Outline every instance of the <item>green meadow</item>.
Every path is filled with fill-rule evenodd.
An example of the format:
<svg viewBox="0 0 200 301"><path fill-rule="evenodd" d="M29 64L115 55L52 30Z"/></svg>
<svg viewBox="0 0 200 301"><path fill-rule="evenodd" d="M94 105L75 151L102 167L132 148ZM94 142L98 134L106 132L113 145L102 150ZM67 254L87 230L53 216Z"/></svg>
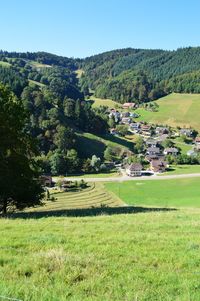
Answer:
<svg viewBox="0 0 200 301"><path fill-rule="evenodd" d="M11 64L7 62L1 61L0 62L0 67L8 68L11 67Z"/></svg>
<svg viewBox="0 0 200 301"><path fill-rule="evenodd" d="M117 108L115 107L121 108L121 104L114 101L110 99L106 99L98 98L94 96L91 96L90 99L91 100L94 102L93 105L93 107L106 106L110 108Z"/></svg>
<svg viewBox="0 0 200 301"><path fill-rule="evenodd" d="M140 181L139 177L137 181L130 181L118 183L105 183L106 188L116 194L120 198L127 204L137 206L147 206L170 207L193 207L200 208L200 178L195 178L174 179L166 180L154 180Z"/></svg>
<svg viewBox="0 0 200 301"><path fill-rule="evenodd" d="M54 194L55 200L47 203L45 206L27 210L23 213L17 213L0 219L0 300L7 300L11 299L23 301L117 301L125 300L130 301L140 300L145 301L196 301L200 300L200 286L199 282L200 270L200 191L199 178L192 178L173 180L150 180L142 181L138 180L119 183L100 183L90 184L86 190Z"/></svg>
<svg viewBox="0 0 200 301"><path fill-rule="evenodd" d="M137 112L141 115L140 120L141 120L157 124L165 124L174 127L178 126L183 127L192 127L200 131L199 110L200 112L200 94L183 94L173 93L156 101L159 106L158 112L153 112L142 109L138 109Z"/></svg>
<svg viewBox="0 0 200 301"><path fill-rule="evenodd" d="M166 172L159 174L159 176L172 175L189 174L195 174L199 173L200 175L200 165L170 165L170 168Z"/></svg>
<svg viewBox="0 0 200 301"><path fill-rule="evenodd" d="M200 229L199 210L192 210L182 211L153 211L144 213L120 215L89 217L50 217L38 219L0 219L0 235L0 288L1 296L26 301L99 301L144 300L153 301L157 300L164 301L175 300L186 301L190 300L195 301L200 300L200 286L199 282L200 268Z"/></svg>

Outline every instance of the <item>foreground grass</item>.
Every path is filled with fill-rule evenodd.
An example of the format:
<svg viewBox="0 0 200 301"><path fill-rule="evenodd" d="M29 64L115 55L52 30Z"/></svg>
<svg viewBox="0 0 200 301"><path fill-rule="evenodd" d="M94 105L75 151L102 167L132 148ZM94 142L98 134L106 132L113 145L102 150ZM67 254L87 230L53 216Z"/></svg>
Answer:
<svg viewBox="0 0 200 301"><path fill-rule="evenodd" d="M200 238L199 233L200 229L199 210L190 211L155 212L131 215L106 216L78 218L50 218L23 220L18 220L0 219L0 230L2 234L0 238L0 288L1 296L19 299L25 301L63 301L67 300L80 301L118 301L125 300L129 301L138 300L159 301L179 300L184 301L193 300L200 300L200 286L199 282L200 268Z"/></svg>
<svg viewBox="0 0 200 301"><path fill-rule="evenodd" d="M200 191L199 178L190 178L167 180L153 180L141 181L138 177L138 181L130 181L119 183L106 183L105 185L109 190L113 192L123 200L126 204L140 206L142 205L147 206L175 207L195 207L200 208Z"/></svg>
<svg viewBox="0 0 200 301"><path fill-rule="evenodd" d="M200 126L199 115L198 113L200 109L200 94L183 94L173 93L156 101L159 106L159 112L153 112L147 111L143 109L138 109L137 112L141 115L140 120L150 122L156 124L165 124L174 127L178 126L183 127L192 127L199 131L200 131Z"/></svg>

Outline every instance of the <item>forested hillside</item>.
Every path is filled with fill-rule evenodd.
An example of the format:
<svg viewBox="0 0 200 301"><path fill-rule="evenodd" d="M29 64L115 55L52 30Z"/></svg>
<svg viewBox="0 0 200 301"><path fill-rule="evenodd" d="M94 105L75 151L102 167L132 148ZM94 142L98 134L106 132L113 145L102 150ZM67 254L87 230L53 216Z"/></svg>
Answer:
<svg viewBox="0 0 200 301"><path fill-rule="evenodd" d="M84 71L81 81L83 87L87 86L91 89L95 91L95 96L103 98L110 98L119 102L133 101L140 102L157 99L162 96L172 92L199 93L199 85L200 79L199 75L200 65L200 47L189 47L187 48L181 48L175 51L152 50L134 49L125 49L107 52L87 58L81 62L81 66Z"/></svg>
<svg viewBox="0 0 200 301"><path fill-rule="evenodd" d="M45 173L51 173L55 175L76 172L81 170L85 167L85 171L91 168L87 150L86 153L80 146L78 133L87 132L95 134L103 134L107 132L108 125L105 115L99 110L92 109L90 103L84 100L84 94L80 89L76 75L73 71L77 69L77 61L70 59L46 53L16 53L0 52L0 82L9 87L19 99L21 99L28 116L24 132L30 134L38 143L38 149L40 154L37 159Z"/></svg>
<svg viewBox="0 0 200 301"><path fill-rule="evenodd" d="M72 59L43 52L31 53L23 53L0 51L0 82L9 87L19 99L21 99L28 115L25 131L38 141L38 147L40 154L37 158L45 173L60 174L73 173L81 170L85 172L99 170L102 163L96 156L92 158L94 149L101 149L93 138L89 139L84 133L89 133L102 136L107 133L109 128L108 115L105 107L92 108L91 103L85 100L85 96L89 95L92 89L96 97L109 98L121 103L128 102L136 102L141 103L157 99L172 92L187 93L200 93L200 48L196 48L185 48L175 51L153 50L133 49L129 48L107 52L84 59ZM100 158L103 159L103 152L108 145L102 144ZM88 148L81 145L93 145ZM79 69L80 76L76 76Z"/></svg>

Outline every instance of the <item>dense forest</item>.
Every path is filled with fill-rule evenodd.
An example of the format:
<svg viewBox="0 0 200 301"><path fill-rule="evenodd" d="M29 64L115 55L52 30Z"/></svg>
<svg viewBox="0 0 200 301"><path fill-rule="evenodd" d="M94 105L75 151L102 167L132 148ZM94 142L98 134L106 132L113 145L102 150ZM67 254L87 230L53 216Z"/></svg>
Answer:
<svg viewBox="0 0 200 301"><path fill-rule="evenodd" d="M108 52L90 57L78 63L84 71L81 81L82 86L94 90L97 97L110 98L122 103L126 101L143 102L156 99L172 92L199 93L200 50L200 47L190 47L186 48L181 48L175 51L152 50L134 49L125 49Z"/></svg>
<svg viewBox="0 0 200 301"><path fill-rule="evenodd" d="M84 94L81 90L74 70L77 69L77 62L74 60L43 53L32 54L30 53L25 54L1 52L0 71L0 82L8 86L11 91L21 100L28 117L25 125L24 132L37 140L38 152L37 160L45 173L50 173L55 175L60 174L72 173L83 169L88 172L92 166L87 162L92 159L88 157L80 147L78 133L87 132L97 134L104 134L108 131L107 117L102 110L92 109L90 102L86 102L84 98Z"/></svg>

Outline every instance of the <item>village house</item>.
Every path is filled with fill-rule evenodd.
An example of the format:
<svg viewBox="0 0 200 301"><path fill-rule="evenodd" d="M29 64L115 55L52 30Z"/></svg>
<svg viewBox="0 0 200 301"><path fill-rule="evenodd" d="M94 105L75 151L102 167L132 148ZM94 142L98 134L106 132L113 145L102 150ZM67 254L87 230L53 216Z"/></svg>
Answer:
<svg viewBox="0 0 200 301"><path fill-rule="evenodd" d="M138 133L138 132L140 128L140 123L138 122L136 123L131 123L129 126L129 130L134 133Z"/></svg>
<svg viewBox="0 0 200 301"><path fill-rule="evenodd" d="M200 145L200 137L198 135L195 139L195 143L196 145Z"/></svg>
<svg viewBox="0 0 200 301"><path fill-rule="evenodd" d="M191 138L193 135L193 130L191 129L181 129L180 131L180 135L185 135L187 137Z"/></svg>
<svg viewBox="0 0 200 301"><path fill-rule="evenodd" d="M136 108L136 104L134 103L127 102L129 103L124 103L122 106L123 109L131 109Z"/></svg>
<svg viewBox="0 0 200 301"><path fill-rule="evenodd" d="M128 117L130 117L130 112L126 111L128 112L122 112L120 115L121 118Z"/></svg>
<svg viewBox="0 0 200 301"><path fill-rule="evenodd" d="M121 123L124 124L130 124L131 123L131 119L129 117L125 117L121 119Z"/></svg>
<svg viewBox="0 0 200 301"><path fill-rule="evenodd" d="M151 170L156 173L161 173L165 171L167 166L167 164L164 160L160 159L154 159L156 160L152 160L150 163L150 170Z"/></svg>
<svg viewBox="0 0 200 301"><path fill-rule="evenodd" d="M155 132L158 136L159 135L168 134L169 133L169 129L166 127L156 127Z"/></svg>
<svg viewBox="0 0 200 301"><path fill-rule="evenodd" d="M188 151L187 150L187 155L191 157L196 157L197 155L197 151L196 153L195 149L193 149Z"/></svg>
<svg viewBox="0 0 200 301"><path fill-rule="evenodd" d="M120 117L121 119L120 114L121 116L120 112L114 109L112 109L109 114L109 118L113 118L114 117L115 122L116 122L120 121Z"/></svg>
<svg viewBox="0 0 200 301"><path fill-rule="evenodd" d="M146 161L151 162L153 160L157 160L161 159L162 160L163 159L164 161L165 156L161 154L156 154L154 155L146 155L145 158Z"/></svg>
<svg viewBox="0 0 200 301"><path fill-rule="evenodd" d="M167 134L162 134L164 135L160 135L160 136L156 138L156 141L159 143L157 144L162 144L165 140L169 138L169 135Z"/></svg>
<svg viewBox="0 0 200 301"><path fill-rule="evenodd" d="M134 112L132 113L130 113L130 117L136 118L140 117L138 116L140 115Z"/></svg>
<svg viewBox="0 0 200 301"><path fill-rule="evenodd" d="M42 185L46 187L50 187L54 185L53 184L52 177L48 175L42 175L40 178Z"/></svg>
<svg viewBox="0 0 200 301"><path fill-rule="evenodd" d="M110 134L113 135L118 135L119 133L115 128L111 128L113 129L110 129Z"/></svg>
<svg viewBox="0 0 200 301"><path fill-rule="evenodd" d="M133 163L129 165L126 168L126 173L127 175L132 177L141 176L142 174L142 165L139 163Z"/></svg>
<svg viewBox="0 0 200 301"><path fill-rule="evenodd" d="M200 152L200 144L196 144L194 148L196 152Z"/></svg>
<svg viewBox="0 0 200 301"><path fill-rule="evenodd" d="M158 147L151 147L147 148L147 152L146 150L147 155L153 156L151 155L155 156L153 155L159 155L160 153L160 148Z"/></svg>
<svg viewBox="0 0 200 301"><path fill-rule="evenodd" d="M147 148L154 148L158 146L158 141L157 141L154 139L148 139L145 141Z"/></svg>
<svg viewBox="0 0 200 301"><path fill-rule="evenodd" d="M170 155L177 156L179 152L179 150L177 148L173 147L171 148L165 148L163 153L166 155Z"/></svg>
<svg viewBox="0 0 200 301"><path fill-rule="evenodd" d="M151 137L151 125L143 125L145 124L141 125L141 134L146 137Z"/></svg>

